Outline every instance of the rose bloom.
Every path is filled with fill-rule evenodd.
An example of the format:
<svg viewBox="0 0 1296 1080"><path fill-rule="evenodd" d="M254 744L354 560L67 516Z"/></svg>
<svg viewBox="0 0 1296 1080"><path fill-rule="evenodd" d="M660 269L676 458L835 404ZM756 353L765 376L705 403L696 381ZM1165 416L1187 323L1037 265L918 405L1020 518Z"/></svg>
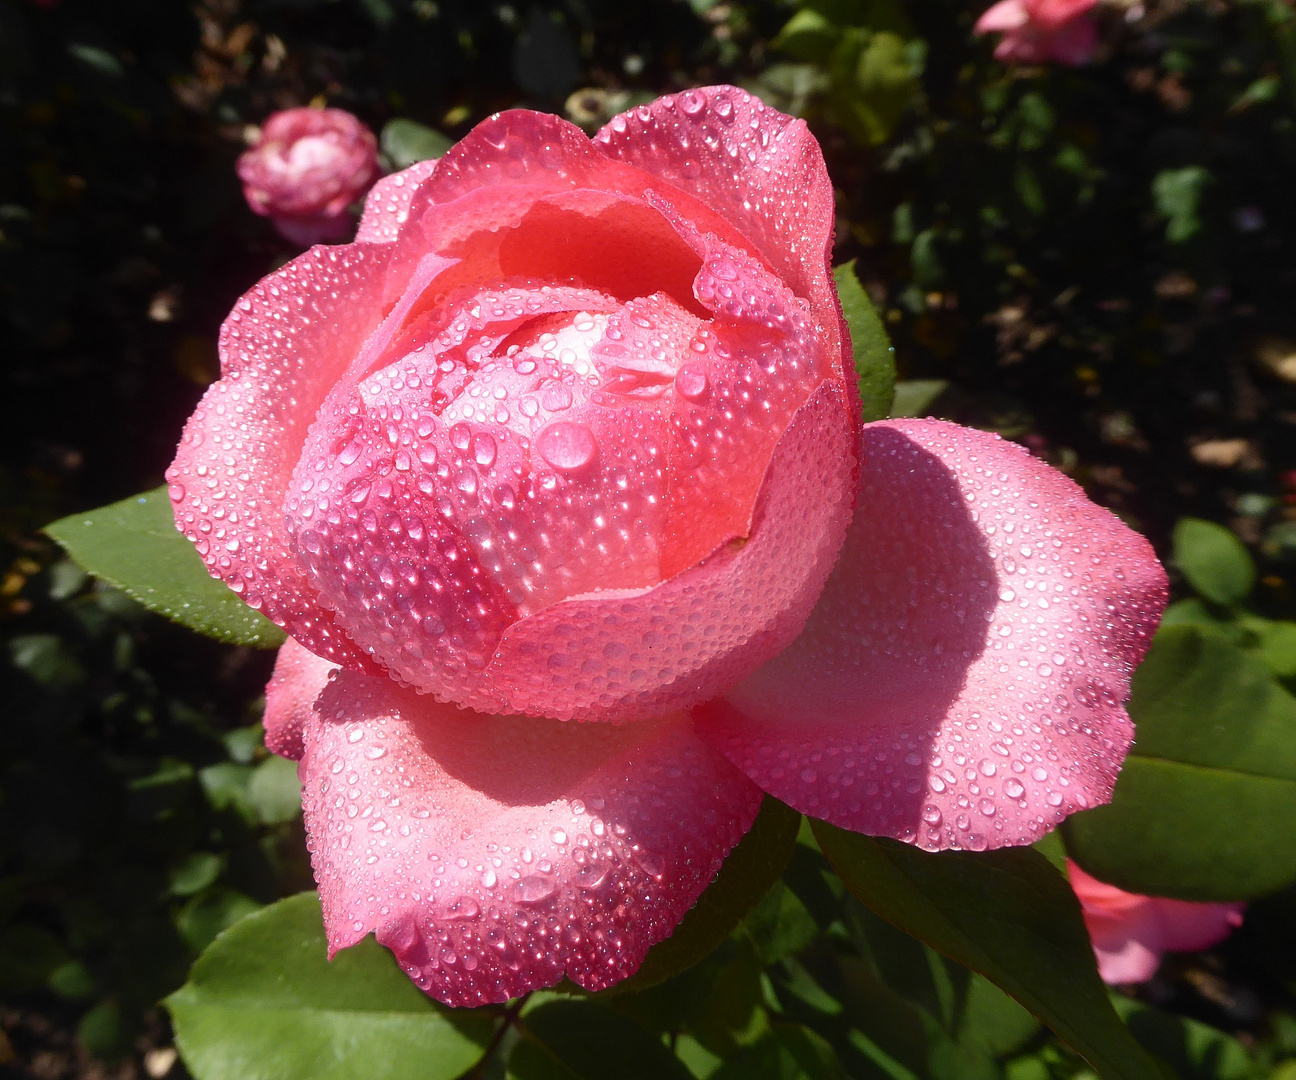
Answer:
<svg viewBox="0 0 1296 1080"><path fill-rule="evenodd" d="M239 157L237 168L248 206L259 215L269 217L279 233L289 240L303 245L345 239L353 225L346 208L366 193L380 174L376 138L370 129L351 113L338 109L295 108L273 113L262 126L258 142Z"/></svg>
<svg viewBox="0 0 1296 1080"><path fill-rule="evenodd" d="M1098 46L1097 30L1088 14L1098 0L1000 0L981 15L974 28L974 33L1002 32L993 56L1004 62L1022 64L1039 64L1055 61L1074 66L1089 62Z"/></svg>
<svg viewBox="0 0 1296 1080"><path fill-rule="evenodd" d="M1218 943L1241 925L1246 904L1193 902L1129 893L1092 877L1068 859L1068 878L1081 904L1084 920L1092 941L1102 979L1112 985L1144 982L1154 976L1164 952L1201 950Z"/></svg>
<svg viewBox="0 0 1296 1080"><path fill-rule="evenodd" d="M267 746L299 762L306 825L331 950L374 932L426 992L456 1006L498 1001L563 979L597 990L634 973L649 947L668 936L754 820L765 791L816 818L934 850L1027 844L1072 812L1107 800L1133 731L1122 703L1166 597L1166 579L1148 544L1059 473L997 436L930 419L860 424L850 344L828 268L835 205L822 154L806 126L730 86L685 91L615 117L593 140L555 116L516 110L488 118L442 158L384 179L369 196L354 245L314 249L265 279L240 300L221 331L222 373L189 422L168 477L178 525L220 579L289 632L266 697Z"/></svg>

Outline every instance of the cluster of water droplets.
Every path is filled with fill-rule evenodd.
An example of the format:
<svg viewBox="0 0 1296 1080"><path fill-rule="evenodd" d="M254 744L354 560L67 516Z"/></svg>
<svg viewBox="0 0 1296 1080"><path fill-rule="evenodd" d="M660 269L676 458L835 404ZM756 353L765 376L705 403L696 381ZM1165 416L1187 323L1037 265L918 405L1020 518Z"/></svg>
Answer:
<svg viewBox="0 0 1296 1080"><path fill-rule="evenodd" d="M506 688L494 688L486 671L509 628L564 600L600 595L619 606L706 558L733 537L745 537L774 445L813 389L832 374L832 358L803 304L752 257L692 229L686 236L704 252L694 291L715 318L702 320L662 293L623 302L578 286L531 283L464 289L422 307L369 372L338 381L310 432L284 505L286 531L299 563L356 642L406 685L478 708L568 716L599 712L650 687L683 682L690 664L687 647L625 663L603 640L583 654L570 639L559 657L550 652L540 681L498 664ZM765 611L747 627L717 627L716 641L740 643L769 627ZM545 704L558 684L566 688L566 699ZM525 701L509 695L526 682Z"/></svg>
<svg viewBox="0 0 1296 1080"><path fill-rule="evenodd" d="M167 478L179 528L198 550L210 572L228 584L246 603L278 622L321 657L352 662L361 654L315 599L315 591L296 564L282 531L282 506L295 455L318 408L380 317L385 264L370 250L351 246L315 249L263 280L239 300L220 330L222 378L210 388L188 422Z"/></svg>
<svg viewBox="0 0 1296 1080"><path fill-rule="evenodd" d="M1143 540L1107 511L1093 505L1073 483L996 437L937 422L879 424L866 430L860 501L843 556L800 640L731 696L738 710L713 722L726 751L750 776L800 809L861 831L890 835L929 848L980 849L1030 841L1074 812L1107 799L1134 731L1123 706L1133 668L1146 648L1164 599L1164 576Z"/></svg>
<svg viewBox="0 0 1296 1080"><path fill-rule="evenodd" d="M333 948L341 947L374 930L419 985L442 1001L465 1006L505 1000L527 989L558 982L565 975L588 989L600 989L632 973L650 946L668 934L754 819L760 795L713 751L698 741L683 718L621 726L569 727L553 722L470 717L392 688L324 698L325 719L312 722L303 769L308 834Z"/></svg>

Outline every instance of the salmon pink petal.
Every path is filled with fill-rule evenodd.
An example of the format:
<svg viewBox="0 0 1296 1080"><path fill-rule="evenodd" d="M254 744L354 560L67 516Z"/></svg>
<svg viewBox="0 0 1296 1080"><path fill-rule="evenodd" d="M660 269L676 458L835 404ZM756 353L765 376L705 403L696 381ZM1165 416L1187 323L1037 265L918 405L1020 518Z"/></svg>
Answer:
<svg viewBox="0 0 1296 1080"><path fill-rule="evenodd" d="M1158 897L1153 900L1162 929L1164 947L1169 951L1195 951L1207 948L1221 941L1242 924L1245 903L1215 903L1193 902Z"/></svg>
<svg viewBox="0 0 1296 1080"><path fill-rule="evenodd" d="M830 334L835 357L843 340L840 311L831 283L829 265L835 218L833 190L819 145L804 122L774 110L746 92L730 86L712 86L666 96L616 116L595 135L594 145L611 158L634 165L693 197L731 222L797 295L810 301L816 320ZM716 232L681 205L678 210L705 231ZM663 198L672 199L668 189L662 189Z"/></svg>
<svg viewBox="0 0 1296 1080"><path fill-rule="evenodd" d="M307 726L300 772L309 842L331 951L346 947L373 930L421 989L451 1006L471 1006L504 1000L567 978L589 990L601 989L635 972L650 946L668 936L714 877L727 853L753 823L762 796L758 789L696 735L684 714L621 725L579 725L528 718L492 717L438 704L383 679L342 672L325 689Z"/></svg>
<svg viewBox="0 0 1296 1080"><path fill-rule="evenodd" d="M369 334L381 322L386 246L356 244L338 248L315 248L266 278L240 299L220 330L221 379L210 387L187 424L174 461L167 473L178 528L195 544L209 571L318 656L351 666L363 666L366 660L318 600L288 547L283 520L284 496L316 413Z"/></svg>
<svg viewBox="0 0 1296 1080"><path fill-rule="evenodd" d="M511 711L578 719L640 718L707 700L752 671L795 637L817 599L837 553L849 513L849 483L854 463L851 426L841 388L825 383L796 414L777 445L756 502L748 537L726 544L698 564L653 587L636 591L595 593L554 604L508 628L479 686L492 689Z"/></svg>
<svg viewBox="0 0 1296 1080"><path fill-rule="evenodd" d="M418 162L399 172L388 175L377 182L367 196L355 240L361 243L386 243L394 241L408 218L412 199L431 174L437 163L436 159Z"/></svg>
<svg viewBox="0 0 1296 1080"><path fill-rule="evenodd" d="M538 197L583 189L642 200L649 190L666 190L662 179L630 164L617 161L599 151L579 128L557 116L525 110L511 110L493 115L478 125L443 157L428 182L421 186L411 205L411 217L420 217L431 207L457 205L444 216L454 221L454 232L462 232L466 224L520 216ZM737 228L706 204L682 191L671 190L688 219L732 244L747 245ZM448 226L435 214L424 230L435 245ZM481 203L468 197L490 191L490 197Z"/></svg>
<svg viewBox="0 0 1296 1080"><path fill-rule="evenodd" d="M1145 982L1155 974L1159 966L1163 948L1154 912L1146 903L1123 918L1117 919L1102 915L1092 916L1085 914L1085 922L1096 956L1100 977L1109 985L1124 985Z"/></svg>
<svg viewBox="0 0 1296 1080"><path fill-rule="evenodd" d="M272 677L266 689L266 700L263 720L265 746L272 752L294 761L300 760L303 753L303 734L308 717L331 672L339 666L314 655L290 637L279 649Z"/></svg>
<svg viewBox="0 0 1296 1080"><path fill-rule="evenodd" d="M1004 32L1017 29L1023 26L1029 21L1030 17L1025 0L1000 0L979 17L974 28L974 33L979 34L990 32Z"/></svg>
<svg viewBox="0 0 1296 1080"><path fill-rule="evenodd" d="M916 420L865 425L856 512L841 558L802 634L790 647L699 715L700 729L761 787L805 813L857 831L901 839L929 849L998 847L1032 842L1072 812L1107 800L1134 730L1122 703L1166 599L1167 581L1147 542L1085 496L1074 482L997 436L938 421Z"/></svg>

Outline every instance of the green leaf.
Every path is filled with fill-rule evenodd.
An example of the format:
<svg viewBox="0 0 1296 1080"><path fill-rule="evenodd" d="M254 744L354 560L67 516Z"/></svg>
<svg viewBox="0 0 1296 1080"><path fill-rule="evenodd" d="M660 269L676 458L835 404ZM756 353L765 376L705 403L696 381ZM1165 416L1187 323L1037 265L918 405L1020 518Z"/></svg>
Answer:
<svg viewBox="0 0 1296 1080"><path fill-rule="evenodd" d="M170 871L170 891L173 896L189 896L201 891L214 883L224 867L224 857L215 853L198 851L189 854Z"/></svg>
<svg viewBox="0 0 1296 1080"><path fill-rule="evenodd" d="M399 968L392 955L369 937L329 961L318 899L314 894L300 894L250 915L222 934L195 964L187 983L165 1001L175 1028L177 1046L195 1080L451 1080L479 1060L493 1030L493 1019L479 1011L447 1011L420 992Z"/></svg>
<svg viewBox="0 0 1296 1080"><path fill-rule="evenodd" d="M440 158L454 145L453 140L437 131L407 118L397 118L387 122L380 135L380 149L396 170L401 170L421 161Z"/></svg>
<svg viewBox="0 0 1296 1080"><path fill-rule="evenodd" d="M925 417L935 415L931 408L950 386L949 381L941 379L897 380L891 415L895 417Z"/></svg>
<svg viewBox="0 0 1296 1080"><path fill-rule="evenodd" d="M798 1024L779 1023L753 1043L725 1062L708 1080L845 1080L846 1074L838 1060L831 1045L809 1028Z"/></svg>
<svg viewBox="0 0 1296 1080"><path fill-rule="evenodd" d="M713 951L771 888L790 859L802 817L771 796L766 796L752 828L727 857L718 875L668 939L652 947L635 975L604 992L610 994L643 990L689 968Z"/></svg>
<svg viewBox="0 0 1296 1080"><path fill-rule="evenodd" d="M810 8L802 8L785 24L771 44L771 48L785 53L797 59L811 62L820 65L826 64L840 38L840 30L822 14Z"/></svg>
<svg viewBox="0 0 1296 1080"><path fill-rule="evenodd" d="M856 264L852 261L834 268L834 277L846 321L850 332L863 416L866 422L887 418L890 413L895 394L896 374L894 351L882 322L870 298L859 282L855 269Z"/></svg>
<svg viewBox="0 0 1296 1080"><path fill-rule="evenodd" d="M1245 546L1231 531L1213 522L1194 518L1183 518L1176 525L1173 536L1173 558L1194 589L1209 600L1219 604L1228 605L1239 602L1250 593L1255 583L1255 569L1253 561Z"/></svg>
<svg viewBox="0 0 1296 1080"><path fill-rule="evenodd" d="M225 585L211 577L193 545L175 528L170 501L165 486L89 512L65 517L44 529L78 563L93 574L118 587L146 607L199 632L229 643L275 648L285 640L284 632L246 604Z"/></svg>
<svg viewBox="0 0 1296 1080"><path fill-rule="evenodd" d="M270 756L257 765L249 778L246 790L246 798L261 824L277 824L297 819L301 812L301 786L298 779L296 763L277 756Z"/></svg>
<svg viewBox="0 0 1296 1080"><path fill-rule="evenodd" d="M1278 677L1286 679L1296 676L1296 623L1289 621L1256 620L1253 627L1258 639L1260 652L1270 668Z"/></svg>
<svg viewBox="0 0 1296 1080"><path fill-rule="evenodd" d="M522 1021L522 1037L508 1061L508 1076L517 1080L691 1080L691 1074L657 1037L630 1018L594 1002L578 1000L554 1000L541 1005L526 1013Z"/></svg>
<svg viewBox="0 0 1296 1080"><path fill-rule="evenodd" d="M1138 737L1116 785L1112 803L1073 816L1065 827L1068 850L1089 873L1129 891L1194 900L1238 900L1261 896L1296 880L1296 699L1278 684L1260 655L1236 646L1220 633L1201 626L1181 625L1161 629L1133 681L1130 707Z"/></svg>
<svg viewBox="0 0 1296 1080"><path fill-rule="evenodd" d="M184 941L195 952L201 952L223 931L247 916L261 909L262 905L239 891L222 887L208 889L192 897L176 914L175 921L177 930Z"/></svg>
<svg viewBox="0 0 1296 1080"><path fill-rule="evenodd" d="M821 847L852 893L880 916L949 957L989 978L1047 1024L1108 1080L1163 1080L1157 1064L1138 1046L1114 1012L1098 974L1077 901L1068 884L1043 855L1027 847L983 853L947 851L936 855L894 841L875 839L817 822L813 825Z"/></svg>
<svg viewBox="0 0 1296 1080"><path fill-rule="evenodd" d="M1256 1064L1241 1043L1224 1032L1198 1021L1164 1012L1120 994L1112 993L1113 1005L1129 1027L1133 1035L1145 1048L1163 1058L1186 1080L1250 1080L1258 1075Z"/></svg>
<svg viewBox="0 0 1296 1080"><path fill-rule="evenodd" d="M1166 221L1166 239L1172 243L1183 243L1195 236L1202 228L1198 212L1202 196L1211 179L1209 171L1201 166L1187 166L1182 168L1166 169L1157 173L1152 182L1153 201L1157 211Z"/></svg>

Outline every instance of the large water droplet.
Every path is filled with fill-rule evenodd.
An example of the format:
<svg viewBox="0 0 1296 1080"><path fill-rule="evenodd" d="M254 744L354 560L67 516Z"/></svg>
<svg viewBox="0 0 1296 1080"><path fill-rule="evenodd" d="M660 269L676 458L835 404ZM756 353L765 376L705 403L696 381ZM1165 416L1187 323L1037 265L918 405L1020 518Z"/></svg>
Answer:
<svg viewBox="0 0 1296 1080"><path fill-rule="evenodd" d="M493 464L496 458L497 449L495 439L488 433L479 433L472 438L471 445L474 458L479 466L488 467Z"/></svg>
<svg viewBox="0 0 1296 1080"><path fill-rule="evenodd" d="M587 465L594 457L597 447L593 434L584 425L572 422L560 421L549 425L539 434L536 445L542 457L555 468L564 471L575 471Z"/></svg>
<svg viewBox="0 0 1296 1080"><path fill-rule="evenodd" d="M704 396L708 388L708 381L704 370L699 366L691 364L684 364L677 373L675 382L678 392L688 400L698 400Z"/></svg>
<svg viewBox="0 0 1296 1080"><path fill-rule="evenodd" d="M534 904L543 902L553 895L556 890L556 885L551 878L539 875L528 875L517 881L510 889L513 898L516 902L526 904Z"/></svg>

